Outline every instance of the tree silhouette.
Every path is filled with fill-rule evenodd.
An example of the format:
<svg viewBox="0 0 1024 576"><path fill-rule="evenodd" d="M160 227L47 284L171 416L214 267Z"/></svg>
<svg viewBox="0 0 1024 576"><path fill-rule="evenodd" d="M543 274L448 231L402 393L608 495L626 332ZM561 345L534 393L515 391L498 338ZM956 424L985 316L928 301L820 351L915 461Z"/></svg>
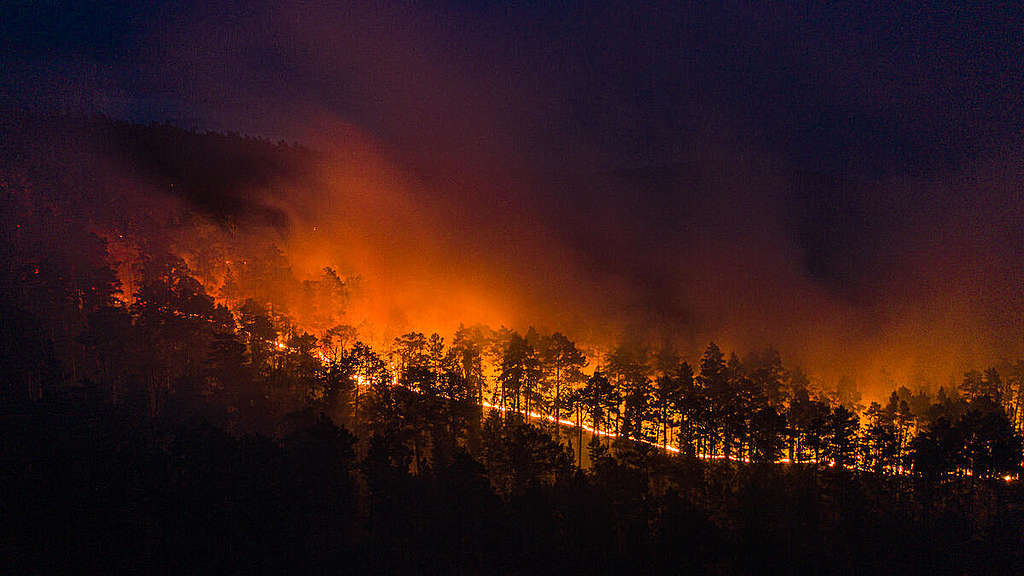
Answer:
<svg viewBox="0 0 1024 576"><path fill-rule="evenodd" d="M828 418L827 424L825 457L836 466L844 468L854 464L858 441L857 434L859 427L859 419L857 415L841 404L833 408Z"/></svg>
<svg viewBox="0 0 1024 576"><path fill-rule="evenodd" d="M547 388L553 391L551 415L558 419L562 417L566 404L565 395L584 382L585 378L582 370L588 362L584 354L576 348L574 343L558 331L541 340L539 357L544 375L549 384Z"/></svg>
<svg viewBox="0 0 1024 576"><path fill-rule="evenodd" d="M588 412L594 430L593 437L597 436L599 431L608 431L609 427L610 415L617 410L620 402L618 394L609 378L600 370L595 370L594 374L588 380L586 385L581 394L582 402Z"/></svg>
<svg viewBox="0 0 1024 576"><path fill-rule="evenodd" d="M727 408L730 392L729 377L723 353L715 343L710 342L700 360L700 373L697 379L701 392L707 400L701 413L698 427L704 449L699 452L712 457L719 455L719 447L726 444L724 423L728 416Z"/></svg>
<svg viewBox="0 0 1024 576"><path fill-rule="evenodd" d="M608 377L615 386L624 404L622 411L623 418L616 426L616 432L632 438L639 439L644 437L643 425L648 416L651 387L649 377L649 352L644 344L635 338L629 337L620 342L608 356L605 368ZM616 414L620 411L616 409Z"/></svg>
<svg viewBox="0 0 1024 576"><path fill-rule="evenodd" d="M785 437L787 422L784 414L779 414L773 406L765 404L756 409L750 416L750 428L751 432L750 445L750 460L754 462L767 463L775 462L782 457L785 444Z"/></svg>
<svg viewBox="0 0 1024 576"><path fill-rule="evenodd" d="M876 473L893 472L899 464L901 458L899 441L896 427L893 420L894 415L880 406L877 402L872 402L866 413L868 424L864 431L861 459L865 466Z"/></svg>
<svg viewBox="0 0 1024 576"><path fill-rule="evenodd" d="M680 404L684 390L683 385L683 379L688 376L692 383L692 370L684 363L673 372L668 372L661 375L655 380L653 388L652 408L654 409L654 419L660 430L660 443L668 446L670 430L675 426L675 408Z"/></svg>
<svg viewBox="0 0 1024 576"><path fill-rule="evenodd" d="M455 356L454 360L460 376L472 392L472 398L474 402L479 403L484 399L483 392L485 381L483 369L483 352L486 345L486 339L481 327L467 328L461 325L454 335L451 347L451 351Z"/></svg>
<svg viewBox="0 0 1024 576"><path fill-rule="evenodd" d="M501 385L501 403L503 407L508 402L510 408L515 411L525 410L528 414L532 406L536 406L535 401L540 398L537 388L542 376L539 360L533 347L518 333L512 332L503 356L498 380Z"/></svg>
<svg viewBox="0 0 1024 576"><path fill-rule="evenodd" d="M679 391L672 408L679 414L678 448L683 455L691 458L697 455L697 448L698 432L706 410L706 399L702 392L697 386L692 369L689 364L682 362L677 373Z"/></svg>
<svg viewBox="0 0 1024 576"><path fill-rule="evenodd" d="M213 299L207 295L202 285L189 274L183 261L170 257L147 260L143 270L143 279L133 306L138 334L146 349L154 353L146 364L148 401L150 414L154 418L160 415L169 394L176 391L186 394L196 394L200 385L203 366L213 339L217 317Z"/></svg>

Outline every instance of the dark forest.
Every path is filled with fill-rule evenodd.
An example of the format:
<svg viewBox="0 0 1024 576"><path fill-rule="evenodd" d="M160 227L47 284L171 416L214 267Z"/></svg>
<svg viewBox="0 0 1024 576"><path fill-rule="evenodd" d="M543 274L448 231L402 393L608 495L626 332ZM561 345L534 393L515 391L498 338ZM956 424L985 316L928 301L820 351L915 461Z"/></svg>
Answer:
<svg viewBox="0 0 1024 576"><path fill-rule="evenodd" d="M1024 361L1007 362L966 372L955 387L912 390L903 385L866 404L849 382L827 389L769 348L740 357L708 342L699 357L684 359L671 347L644 337L624 338L601 353L586 352L563 333L471 325L443 335L410 331L383 343L364 343L358 328L341 322L314 332L305 329L342 317L359 281L326 268L315 280L298 281L278 249L248 248L212 282L209 261L222 257L248 217L273 230L281 225L272 207L243 211L234 190L297 175L312 150L233 135L192 132L168 126L66 118L60 124L20 116L7 134L32 132L33 138L11 138L4 175L2 312L3 548L12 571L282 571L418 573L656 572L769 573L1014 573L1024 569L1024 496L1020 481ZM111 182L99 166L104 158L160 178L186 210L166 211L165 199L140 221L137 198L97 204ZM75 174L42 159L30 146L42 134L93 159ZM221 242L205 236L192 252L172 232L196 233L197 220L214 222ZM215 204L196 204L210 186L225 191ZM85 142L103 142L85 153Z"/></svg>
<svg viewBox="0 0 1024 576"><path fill-rule="evenodd" d="M1024 575L1024 13L1013 3L592 2L382 1L15 2L0 7L0 573L704 574Z"/></svg>

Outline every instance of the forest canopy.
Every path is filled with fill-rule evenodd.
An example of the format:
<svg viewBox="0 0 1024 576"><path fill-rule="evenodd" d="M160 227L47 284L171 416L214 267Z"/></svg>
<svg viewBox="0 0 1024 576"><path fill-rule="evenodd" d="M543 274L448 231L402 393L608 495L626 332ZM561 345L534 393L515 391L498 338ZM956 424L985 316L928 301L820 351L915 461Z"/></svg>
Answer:
<svg viewBox="0 0 1024 576"><path fill-rule="evenodd" d="M157 532L133 536L164 560L190 549L210 561L221 553L206 539L243 525L229 558L256 566L348 561L373 570L481 570L494 563L507 572L535 562L554 571L582 565L645 566L671 571L684 564L736 573L789 561L777 530L786 531L806 570L819 569L836 555L850 566L897 571L956 554L964 566L982 567L991 555L1009 566L1021 566L1020 530L1024 360L1005 361L968 370L951 387L902 382L877 399L865 399L849 378L828 385L770 348L734 352L710 342L690 358L671 340L638 328L601 342L578 341L566 330L467 323L450 332L385 329L354 313L377 287L327 265L312 275L297 270L281 247L293 232L280 190L300 185L315 153L298 146L161 125L139 126L101 119L67 121L60 151L93 159L79 171L50 170L25 137L9 141L3 174L2 393L5 451L11 460L3 481L27 497L4 505L5 517L28 520L44 500L78 506L83 490L110 489L82 515L52 507L38 522L70 522L70 531L59 538L81 558L121 537L118 526L155 525ZM4 537L25 568L55 561L31 555L36 537L9 522ZM979 531L992 535L985 545L943 551L916 535L950 543ZM868 514L881 515L887 548L859 532ZM38 136L55 127L26 117L14 125ZM29 437L44 439L52 451L43 455L27 450ZM76 532L91 533L92 543L74 549ZM140 507L133 493L159 499ZM260 548L272 544L280 553L265 558ZM186 533L201 522L210 535ZM176 501L196 508L167 512ZM738 547L748 554L739 560L727 552ZM369 541L381 555L359 551ZM144 559L126 555L121 568Z"/></svg>

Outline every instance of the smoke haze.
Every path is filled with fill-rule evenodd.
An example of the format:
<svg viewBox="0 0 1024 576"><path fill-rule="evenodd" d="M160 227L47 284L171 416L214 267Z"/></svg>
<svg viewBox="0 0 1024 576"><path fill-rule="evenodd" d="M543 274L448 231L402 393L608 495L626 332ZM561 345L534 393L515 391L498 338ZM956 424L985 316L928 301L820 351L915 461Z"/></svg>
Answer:
<svg viewBox="0 0 1024 576"><path fill-rule="evenodd" d="M61 49L60 66L38 66L46 30L7 57L10 70L32 71L3 95L8 106L38 106L287 139L309 148L293 167L258 158L214 187L189 186L169 194L244 241L260 237L279 245L298 278L313 278L325 265L361 279L348 320L380 335L410 330L452 332L460 322L560 329L590 344L608 345L629 331L669 339L692 360L710 339L741 354L771 345L831 387L843 375L853 377L870 397L893 383L945 385L964 370L1024 354L1024 160L1021 156L1022 30L970 15L907 14L842 22L827 10L593 7L520 10L466 3L431 12L390 3L345 7L300 3L242 8L205 2L186 8L157 5L102 42L88 35ZM159 191L174 165L141 166L131 161L132 185ZM981 46L961 41L966 20L993 44Z"/></svg>

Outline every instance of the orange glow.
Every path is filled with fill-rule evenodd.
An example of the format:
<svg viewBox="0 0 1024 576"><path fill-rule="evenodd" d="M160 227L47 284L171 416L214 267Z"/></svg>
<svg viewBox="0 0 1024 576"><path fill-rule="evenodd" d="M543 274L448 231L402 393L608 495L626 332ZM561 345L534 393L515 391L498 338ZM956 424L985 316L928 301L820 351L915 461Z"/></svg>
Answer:
<svg viewBox="0 0 1024 576"><path fill-rule="evenodd" d="M227 227L207 219L173 217L192 208L170 199L140 199L128 211L163 214L189 224L154 223L164 248L183 258L218 303L237 305L250 296L288 317L296 328L318 335L340 323L356 327L360 339L381 349L406 331L451 335L460 324L505 325L524 332L532 325L566 334L582 348L608 348L627 333L637 332L650 342L668 341L691 363L710 339L742 356L770 345L779 349L786 368L803 367L816 387L832 390L843 375L851 378L863 393L862 402L885 401L893 388L947 387L966 370L1022 354L1024 342L991 329L993 314L980 310L962 285L950 286L933 278L956 277L944 255L927 253L911 268L927 281L920 294L887 293L885 300L855 302L809 280L777 229L725 246L713 244L696 254L686 247L669 265L654 297L643 274L624 273L607 257L605 240L589 238L584 246L567 243L560 222L551 223L545 205L514 202L526 189L497 190L477 175L468 174L466 182L424 177L366 131L332 117L312 117L302 139L318 152L300 182L276 182L273 191L253 191L257 203L282 211L288 224L283 230L261 223ZM113 229L105 234L128 304L137 285L141 239ZM335 299L305 290L320 281L324 267L331 267L345 286L345 295ZM599 214L595 227L616 225L622 213ZM287 282L266 276L268 253ZM225 289L230 275L237 293ZM637 258L651 256L638 248Z"/></svg>

